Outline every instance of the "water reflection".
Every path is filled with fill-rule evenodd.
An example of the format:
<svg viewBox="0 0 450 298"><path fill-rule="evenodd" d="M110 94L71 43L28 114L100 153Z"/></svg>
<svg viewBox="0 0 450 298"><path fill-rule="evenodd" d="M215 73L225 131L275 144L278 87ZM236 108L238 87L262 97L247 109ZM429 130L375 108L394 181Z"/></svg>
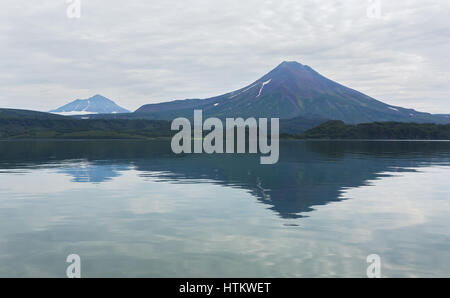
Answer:
<svg viewBox="0 0 450 298"><path fill-rule="evenodd" d="M111 164L108 162L103 161L92 163L88 162L84 160L70 160L65 162L65 166L60 169L59 172L65 174L69 175L73 177L72 182L91 183L99 183L109 181L116 177L120 177L121 172L129 170L132 168L130 165L122 164Z"/></svg>
<svg viewBox="0 0 450 298"><path fill-rule="evenodd" d="M163 181L178 183L202 183L202 181L249 190L263 204L267 205L282 218L301 218L314 207L342 200L341 194L344 189L362 186L383 176L385 172L415 171L418 167L430 165L444 165L450 163L450 142L414 142L334 141L287 141L281 143L280 163L273 165L260 165L257 156L247 155L240 156L232 155L172 155L168 141L159 140L155 141L32 141L0 142L0 170L31 168L42 168L57 167L60 172L71 176L73 182L101 183L119 176L124 172L133 169L138 171L138 175L144 179L149 177Z"/></svg>
<svg viewBox="0 0 450 298"><path fill-rule="evenodd" d="M280 163L270 166L261 166L257 156L203 155L174 156L167 141L18 141L0 143L0 277L47 276L64 277L67 254L76 253L82 255L84 276L97 277L113 276L142 277L272 277L365 276L367 254L378 253L383 257L383 271L386 276L450 276L449 199L449 180L450 142L283 142L281 146Z"/></svg>

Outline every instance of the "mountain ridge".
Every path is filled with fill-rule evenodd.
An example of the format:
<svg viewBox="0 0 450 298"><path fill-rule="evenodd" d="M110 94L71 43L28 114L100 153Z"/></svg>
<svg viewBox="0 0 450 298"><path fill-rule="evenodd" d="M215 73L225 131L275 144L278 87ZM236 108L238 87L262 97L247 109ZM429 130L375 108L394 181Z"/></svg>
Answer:
<svg viewBox="0 0 450 298"><path fill-rule="evenodd" d="M87 99L77 99L56 109L50 111L50 113L54 113L64 115L70 115L93 114L106 114L125 113L129 113L130 111L119 106L113 101L101 95L97 94Z"/></svg>
<svg viewBox="0 0 450 298"><path fill-rule="evenodd" d="M426 123L430 122L443 123L450 122L449 117L420 112L414 110L386 104L360 92L340 84L325 77L310 67L294 61L284 61L271 71L252 83L240 89L214 97L203 99L193 99L179 100L141 106L135 113L158 119L170 120L179 117L191 118L194 109L202 109L205 117L216 117L220 118L233 117L260 117L288 119L300 117L340 120L353 124L380 121L393 121Z"/></svg>

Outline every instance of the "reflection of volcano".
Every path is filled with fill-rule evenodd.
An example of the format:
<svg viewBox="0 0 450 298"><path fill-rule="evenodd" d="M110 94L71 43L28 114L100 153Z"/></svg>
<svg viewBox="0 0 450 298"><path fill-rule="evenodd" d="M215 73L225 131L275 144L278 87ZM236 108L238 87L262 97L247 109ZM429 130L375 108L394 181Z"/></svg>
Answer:
<svg viewBox="0 0 450 298"><path fill-rule="evenodd" d="M450 161L450 142L293 142L282 142L280 149L280 162L275 165L259 165L259 156L243 155L193 155L175 156L170 153L170 143L163 141L135 142L113 141L105 142L98 141L80 142L39 142L26 145L21 142L0 142L0 168L12 168L20 166L51 166L51 163L83 158L86 167L66 168L62 171L73 176L75 182L103 182L119 175L119 171L125 171L132 168L140 172L141 177L150 177L173 182L188 182L201 183L206 181L232 187L237 187L250 190L262 204L266 204L283 218L299 218L314 207L343 199L339 196L344 188L364 186L366 181L378 178L386 171L398 171L418 167L422 164L436 164ZM23 156L27 156L27 160L23 160Z"/></svg>
<svg viewBox="0 0 450 298"><path fill-rule="evenodd" d="M136 167L144 176L156 172L165 172L160 177L171 181L195 180L200 181L204 179L212 180L216 183L234 187L239 187L250 190L262 203L267 204L283 218L297 218L303 216L299 213L311 211L313 206L321 205L341 200L340 193L345 188L364 186L366 181L378 178L386 171L403 171L413 167L418 167L422 163L450 161L450 143L386 142L287 142L282 144L279 163L271 166L263 166L258 163L258 158L253 156L229 156L225 155L207 156L201 156L189 155L182 158L153 160L145 159L136 162Z"/></svg>
<svg viewBox="0 0 450 298"><path fill-rule="evenodd" d="M113 178L120 176L120 172L125 171L130 169L129 165L115 164L111 164L107 163L103 164L99 162L92 164L88 162L82 161L78 163L72 163L68 166L61 169L60 172L67 174L73 177L73 182L80 182L99 183L111 180Z"/></svg>

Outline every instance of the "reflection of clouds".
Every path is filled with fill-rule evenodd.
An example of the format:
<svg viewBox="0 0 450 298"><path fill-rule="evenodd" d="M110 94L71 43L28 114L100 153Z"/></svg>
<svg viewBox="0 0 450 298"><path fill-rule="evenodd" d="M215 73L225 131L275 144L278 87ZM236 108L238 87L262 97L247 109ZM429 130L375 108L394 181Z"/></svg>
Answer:
<svg viewBox="0 0 450 298"><path fill-rule="evenodd" d="M0 178L2 182L2 191L11 193L12 194L31 195L35 194L36 195L50 193L55 193L62 192L75 187L71 182L69 177L62 175L55 175L54 170L48 169L31 169L25 172L20 171L20 174L15 174L13 170L8 173L1 173Z"/></svg>
<svg viewBox="0 0 450 298"><path fill-rule="evenodd" d="M161 213L168 213L174 210L174 204L163 195L156 196L152 196L135 198L130 200L130 206L128 210L135 214Z"/></svg>
<svg viewBox="0 0 450 298"><path fill-rule="evenodd" d="M157 175L148 175L142 180L142 172L131 169L110 181L98 184L76 183L58 170L50 169L31 170L21 175L4 175L7 180L1 195L0 219L0 238L8 245L0 246L0 263L8 265L0 269L0 276L7 276L9 266L17 269L18 275L37 276L59 276L58 268L47 265L60 257L58 253L68 250L80 252L88 261L93 271L86 272L87 276L104 276L106 271L114 276L197 277L295 277L365 276L365 257L371 253L380 253L383 261L383 273L389 276L444 276L449 274L445 256L449 250L448 217L450 206L448 195L449 167L427 167L418 172L388 173L378 180L371 180L369 185L344 190L341 197L347 200L316 207L308 218L289 220L278 217L255 197L251 190L220 185L208 180L163 180ZM443 260L441 265L429 260L424 250ZM56 187L45 186L37 193L32 189L50 180ZM285 226L296 222L300 226Z"/></svg>
<svg viewBox="0 0 450 298"><path fill-rule="evenodd" d="M160 177L152 177L148 175L145 180L146 192L146 196L132 196L129 200L129 206L128 211L137 214L166 213L198 211L204 210L211 202L216 202L218 198L223 196L217 194L225 192L229 195L233 193L242 195L242 190L229 188L219 185L213 184L212 181L205 180L201 181L191 180L179 181L162 181ZM203 201L204 205L198 203Z"/></svg>
<svg viewBox="0 0 450 298"><path fill-rule="evenodd" d="M443 206L445 203L446 210L450 210L450 202L446 201L442 201L438 204L434 204L435 201L449 196L442 193L442 185L446 185L446 181L450 181L450 173L449 168L443 167L437 167L433 168L424 168L421 172L385 173L381 173L381 175L391 176L388 178L381 178L377 180L370 181L370 185L343 190L342 198L353 200L344 202L340 204L331 206L340 217L349 216L349 213L354 213L355 209L345 208L350 205L356 208L361 221L358 223L376 229L396 229L409 226L424 224L430 221Z"/></svg>
<svg viewBox="0 0 450 298"><path fill-rule="evenodd" d="M450 178L450 167L427 167L420 169L420 172L386 173L385 177L371 181L367 185L355 188L344 189L342 196L346 200L324 206L319 206L311 216L303 220L301 225L314 240L326 245L327 239L332 241L328 244L332 247L343 245L360 258L374 252L382 256L383 264L383 274L392 277L441 277L450 275L448 257L450 239L448 215L450 211L450 203L448 195L448 182Z"/></svg>

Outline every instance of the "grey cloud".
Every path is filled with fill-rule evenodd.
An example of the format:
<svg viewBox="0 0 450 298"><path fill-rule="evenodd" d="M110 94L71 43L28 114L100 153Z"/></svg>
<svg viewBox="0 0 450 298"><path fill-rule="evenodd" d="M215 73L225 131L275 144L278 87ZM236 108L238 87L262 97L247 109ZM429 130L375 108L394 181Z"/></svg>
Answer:
<svg viewBox="0 0 450 298"><path fill-rule="evenodd" d="M350 0L344 1L281 0L277 1L248 0L244 1L189 0L148 1L82 0L82 15L80 19L67 19L65 1L45 0L36 1L6 0L0 13L0 106L7 107L48 110L76 98L85 98L99 92L131 110L147 103L186 98L201 98L217 95L240 88L258 78L284 60L295 60L309 65L328 77L390 104L410 107L429 112L450 113L449 97L450 59L449 22L450 3L446 1L382 1L382 19L369 19L365 12L371 1Z"/></svg>

